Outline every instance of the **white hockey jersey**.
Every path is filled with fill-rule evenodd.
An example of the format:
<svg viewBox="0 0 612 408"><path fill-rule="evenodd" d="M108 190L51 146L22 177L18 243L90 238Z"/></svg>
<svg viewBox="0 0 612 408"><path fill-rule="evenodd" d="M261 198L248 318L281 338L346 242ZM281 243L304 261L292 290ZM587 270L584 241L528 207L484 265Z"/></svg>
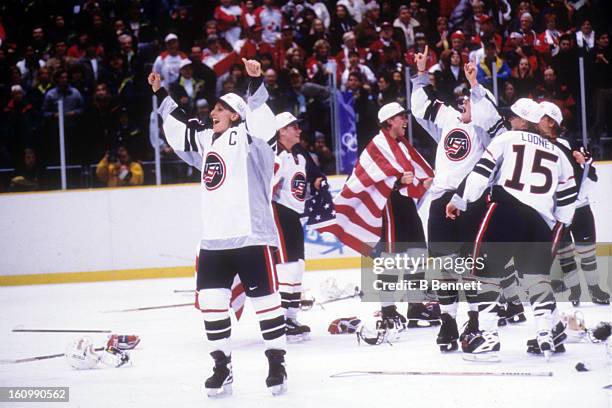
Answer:
<svg viewBox="0 0 612 408"><path fill-rule="evenodd" d="M471 123L462 123L460 112L438 100L434 96L427 76L417 76L413 80L413 90L411 98L412 113L417 121L432 137L438 143L435 164L436 172L430 192L432 199L438 198L446 192L456 190L478 161L490 141L490 137L483 129L476 127Z"/></svg>
<svg viewBox="0 0 612 408"><path fill-rule="evenodd" d="M567 148L566 154L573 165L575 174L578 193L576 201L576 208L584 207L584 206L589 205L589 196L595 187L598 179L594 165L591 163L587 166L574 163L574 159L572 153L570 143L564 139L558 138L557 142ZM585 169L589 173L584 173Z"/></svg>
<svg viewBox="0 0 612 408"><path fill-rule="evenodd" d="M472 114L473 122L477 125L486 128L491 137L505 132L509 130L504 126L504 122L495 105L491 97L482 85L478 85L477 87L473 88L471 93L473 116ZM585 167L574 162L569 141L558 137L555 142L562 145L566 148L565 153L574 170L575 180L578 193L576 203L576 207L582 207L589 204L589 195L592 191L597 181L597 176L593 163L588 166L588 174L583 176Z"/></svg>
<svg viewBox="0 0 612 408"><path fill-rule="evenodd" d="M474 202L479 198L492 180L494 185L500 186L519 201L536 210L551 228L559 221L568 226L572 221L577 193L573 168L565 154L550 141L536 134L523 131L508 131L493 139L480 160L468 177L462 197L456 194L451 201L461 210L466 210L466 202Z"/></svg>
<svg viewBox="0 0 612 408"><path fill-rule="evenodd" d="M260 85L256 92L248 97L246 120L216 136L212 129L203 127L197 119L188 119L172 98L163 90L158 91L164 98L158 110L163 120L163 127L167 141L182 159L192 165L201 163L202 225L201 248L211 250L231 249L255 245L277 245L277 234L271 206L271 192L274 164L274 153L267 139L274 133L263 134L260 124L250 125L249 121L253 111L265 103L268 95L264 86ZM269 118L257 118L265 123L274 124L274 116L269 109Z"/></svg>
<svg viewBox="0 0 612 408"><path fill-rule="evenodd" d="M294 154L283 147L278 143L279 152L275 161L274 176L273 201L293 210L300 215L304 213L304 209L307 191L306 164L306 158L301 154Z"/></svg>

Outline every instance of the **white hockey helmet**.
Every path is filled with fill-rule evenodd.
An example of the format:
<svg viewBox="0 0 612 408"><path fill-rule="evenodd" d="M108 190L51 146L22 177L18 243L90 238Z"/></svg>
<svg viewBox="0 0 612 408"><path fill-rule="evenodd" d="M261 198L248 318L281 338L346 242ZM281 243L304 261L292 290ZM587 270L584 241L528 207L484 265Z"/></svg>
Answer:
<svg viewBox="0 0 612 408"><path fill-rule="evenodd" d="M82 337L77 339L68 345L65 351L65 358L68 364L75 369L83 370L95 368L100 359L99 355L95 352L92 341L89 337Z"/></svg>
<svg viewBox="0 0 612 408"><path fill-rule="evenodd" d="M510 107L511 111L516 115L521 118L529 122L537 124L540 120L544 114L539 104L536 102L528 98L520 98Z"/></svg>
<svg viewBox="0 0 612 408"><path fill-rule="evenodd" d="M399 103L395 102L390 103L386 104L381 107L378 112L378 119L379 123L383 123L394 116L406 111Z"/></svg>
<svg viewBox="0 0 612 408"><path fill-rule="evenodd" d="M275 116L276 124L276 129L279 130L289 125L298 121L298 120L294 115L289 112L283 112L281 113L280 113Z"/></svg>
<svg viewBox="0 0 612 408"><path fill-rule="evenodd" d="M223 95L218 99L222 100L226 104L233 110L240 115L241 119L245 119L246 116L247 106L243 98L238 95L234 93L228 93Z"/></svg>
<svg viewBox="0 0 612 408"><path fill-rule="evenodd" d="M555 104L547 101L539 102L539 105L542 110L543 115L549 116L552 120L553 119L560 127L563 120L563 116L560 108Z"/></svg>

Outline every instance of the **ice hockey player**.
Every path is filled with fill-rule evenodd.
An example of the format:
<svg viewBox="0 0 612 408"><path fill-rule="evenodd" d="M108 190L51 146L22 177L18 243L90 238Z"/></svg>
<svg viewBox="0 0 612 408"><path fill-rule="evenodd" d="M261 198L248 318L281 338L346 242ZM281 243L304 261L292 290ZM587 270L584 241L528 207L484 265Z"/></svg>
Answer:
<svg viewBox="0 0 612 408"><path fill-rule="evenodd" d="M152 73L147 80L161 102L158 111L162 118L165 135L169 144L188 163L201 159L202 231L197 271L197 291L207 337L214 350L210 353L214 360L213 375L204 382L207 394L212 397L230 393L233 380L230 339L231 327L229 308L232 282L236 273L244 286L246 294L251 300L257 316L265 345L269 368L266 384L274 396L285 392L287 383L285 364L285 324L276 277L274 254L277 238L271 205L274 153L271 147L274 131L274 116L268 109L269 117L256 123L253 119L254 112L265 104L268 94L262 83L261 67L258 61L242 59L250 79L247 102L233 92L221 96L211 112L212 128L206 128L196 119L189 119L185 113L161 86L159 75Z"/></svg>
<svg viewBox="0 0 612 408"><path fill-rule="evenodd" d="M513 120L524 131L507 131L495 137L467 179L463 193L454 195L446 209L447 216L453 219L466 209L467 204L480 198L492 178L495 178L490 203L477 235L475 246L475 255L485 258L485 269L474 269L474 275L482 280L482 285L476 296L478 303L480 331L469 336L462 344L463 352L473 355L484 355L500 350L500 341L496 325L499 294L499 282L504 275L505 266L513 256L517 267L523 274L533 309L537 332L536 339L539 349L549 358L555 349L552 332L556 321L556 304L548 277L552 260L552 250L560 238L561 224L569 225L574 214L576 191L572 166L566 156L552 141L540 136L538 126L544 115L538 104L529 99L521 98L510 108L515 116Z"/></svg>
<svg viewBox="0 0 612 408"><path fill-rule="evenodd" d="M432 172L428 165L409 144L404 135L407 127L407 111L395 101L381 107L378 113L378 119L382 129L380 135L401 141L399 145L410 160L407 165L401 178L397 180L391 192L383 211L382 233L380 238L379 249L388 254L415 251L418 256L426 248L424 231L415 202L431 186L432 178L428 177L421 180L415 176L415 165ZM382 292L381 315L383 322L391 322L402 329L406 326L411 327L419 327L419 322L426 326L438 324L439 312L437 304L430 304L426 306L423 302L409 301L406 318L398 312L395 303L389 299ZM421 271L409 277L414 280L423 279L425 274ZM377 135L370 143L377 144ZM406 188L415 184L420 188ZM381 279L385 279L385 275L381 275ZM397 278L390 275L391 279Z"/></svg>
<svg viewBox="0 0 612 408"><path fill-rule="evenodd" d="M312 171L307 171L307 157L299 144L301 131L297 118L287 111L276 115L276 127L278 131L277 152L274 170L273 205L274 217L279 237L277 270L282 307L285 313L286 333L288 342L297 342L309 339L310 329L307 325L300 324L297 319L302 289L302 280L305 267L304 260L304 233L300 218L303 214L308 192L320 188L322 177Z"/></svg>
<svg viewBox="0 0 612 408"><path fill-rule="evenodd" d="M462 94L457 103L457 109L445 104L436 97L434 89L429 83L429 78L426 68L428 48L415 55L418 73L413 80L413 91L411 101L412 111L417 121L432 137L438 144L436 155L436 173L430 193L432 201L430 207L428 221L428 244L430 256L449 260L470 255L480 222L486 211L486 191L474 202L469 205L466 212L457 220L447 219L445 210L446 205L456 191L462 191L464 185L463 181L481 157L490 140L489 134L483 129L472 124L470 98ZM478 329L478 312L475 304L470 302L473 297L466 293L470 306L469 318L462 334L459 335L456 320L459 297L458 290L438 290L438 299L440 303L442 324L436 341L442 352L458 350L457 340ZM478 86L475 67L467 63L464 70L472 88ZM462 277L453 270L442 270L441 279L456 281ZM519 302L520 309L516 314L524 312Z"/></svg>
<svg viewBox="0 0 612 408"><path fill-rule="evenodd" d="M580 282L577 265L574 256L574 250L578 255L591 298L594 304L608 305L610 297L608 293L601 289L598 283L598 275L596 253L596 234L594 217L589 202L589 194L595 186L597 179L596 171L590 155L584 147L572 150L569 143L561 137L563 116L561 110L553 103L545 101L539 104L549 119L541 127L542 132L546 132L549 138L555 140L557 146L565 152L574 168L578 194L576 202L576 211L570 227L565 232L557 253L564 277L564 284L570 291L569 299L575 307L579 305L581 293Z"/></svg>

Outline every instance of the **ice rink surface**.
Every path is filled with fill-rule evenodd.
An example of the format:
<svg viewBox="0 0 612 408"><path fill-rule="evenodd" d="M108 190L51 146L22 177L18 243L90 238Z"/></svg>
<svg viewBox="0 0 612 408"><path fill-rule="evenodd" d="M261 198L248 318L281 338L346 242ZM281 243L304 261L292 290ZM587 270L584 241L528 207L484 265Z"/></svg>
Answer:
<svg viewBox="0 0 612 408"><path fill-rule="evenodd" d="M326 327L335 318L355 315L362 318L370 316L379 306L375 303L363 303L354 298L301 312L299 319L312 327L311 341L288 345L287 362L289 392L281 397L272 397L264 385L267 367L257 321L248 303L242 320L233 327L234 396L210 401L203 392L203 380L211 374L212 362L204 336L201 313L192 307L133 312L108 312L120 309L186 303L193 300L193 294L179 294L172 291L192 289L193 279L171 279L12 287L0 287L0 330L2 341L0 359L15 359L63 352L67 344L81 335L75 334L41 333L12 333L14 327L32 328L107 329L120 334L138 334L143 341L131 353L133 365L116 369L102 368L85 371L72 370L62 358L25 363L0 365L0 386L70 386L70 403L0 403L0 407L225 407L386 407L556 407L611 407L612 393L601 387L612 383L611 370L603 344L567 344L567 353L556 356L549 362L526 353L525 340L536 336L530 312L526 323L501 328L501 363L464 362L460 352L442 355L434 343L438 328L408 329L397 343L376 346L358 345L355 335L329 335ZM379 370L469 372L530 372L553 371L552 377L384 376L329 378L332 374L352 370ZM334 276L340 286L359 284L359 270L307 272L303 281L317 298L321 283L330 276ZM593 327L601 320L612 320L610 307L582 303L579 309L584 313L588 327ZM105 345L106 335L94 333L91 337L97 347ZM574 367L580 361L590 364L591 372L577 372ZM465 320L465 304L458 315L459 325ZM563 312L573 308L564 302L560 307ZM405 313L405 303L398 308Z"/></svg>

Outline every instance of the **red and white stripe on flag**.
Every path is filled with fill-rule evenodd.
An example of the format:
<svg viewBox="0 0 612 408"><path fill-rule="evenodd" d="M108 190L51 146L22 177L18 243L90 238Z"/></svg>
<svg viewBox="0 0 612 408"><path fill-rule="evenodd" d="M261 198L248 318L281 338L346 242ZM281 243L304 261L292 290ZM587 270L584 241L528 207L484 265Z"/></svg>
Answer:
<svg viewBox="0 0 612 408"><path fill-rule="evenodd" d="M400 188L400 193L410 197L418 198L422 197L426 190L422 185L421 181L434 176L433 170L421 155L403 138L398 140L391 137L384 129L375 136L362 153L351 175L346 182L342 190L334 199L334 203L336 214L335 223L319 228L319 232L329 232L337 236L341 242L365 256L370 255L372 248L380 239L382 227L382 212L397 180L401 178L404 172L414 172L415 180L413 184Z"/></svg>

